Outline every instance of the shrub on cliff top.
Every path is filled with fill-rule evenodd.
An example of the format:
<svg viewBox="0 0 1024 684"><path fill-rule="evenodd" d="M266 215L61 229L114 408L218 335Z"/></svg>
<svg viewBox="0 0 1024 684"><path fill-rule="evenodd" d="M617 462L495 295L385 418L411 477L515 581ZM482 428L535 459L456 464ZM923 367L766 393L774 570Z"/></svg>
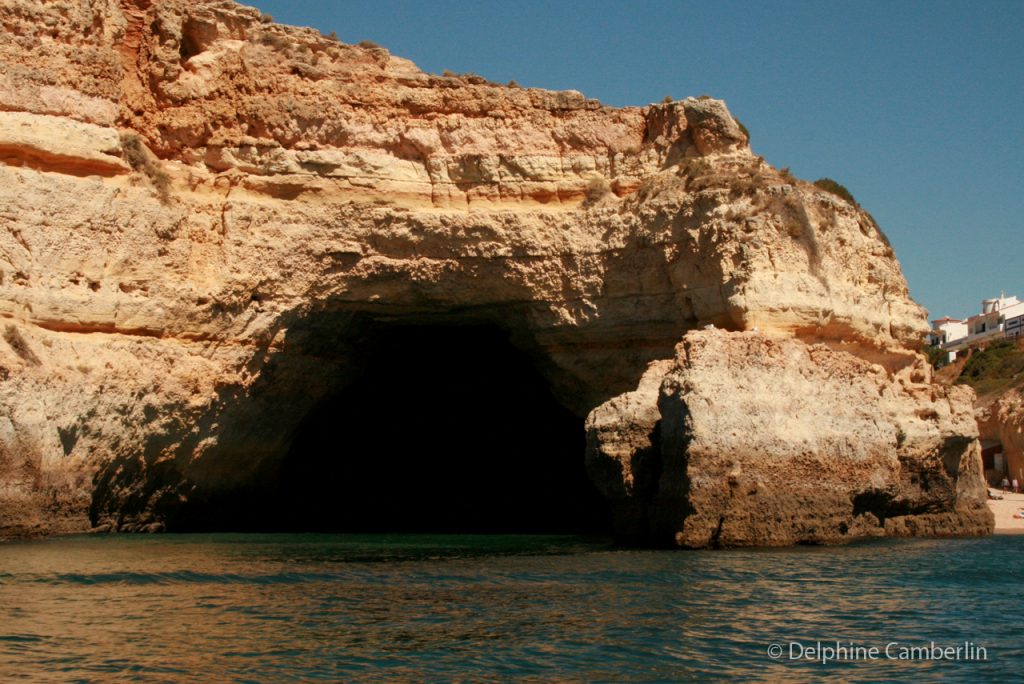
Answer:
<svg viewBox="0 0 1024 684"><path fill-rule="evenodd" d="M832 179L826 177L816 180L813 184L817 187L843 199L855 207L859 207L859 205L853 196L845 186Z"/></svg>
<svg viewBox="0 0 1024 684"><path fill-rule="evenodd" d="M291 41L283 35L267 32L260 35L258 39L261 44L280 50L288 49L291 45Z"/></svg>
<svg viewBox="0 0 1024 684"><path fill-rule="evenodd" d="M892 254L892 247L888 238L872 215L861 206L846 187L832 179L825 177L817 180L813 183L816 187L832 194L844 200L861 211L866 216L870 223L877 233L878 237L886 247L890 255Z"/></svg>
<svg viewBox="0 0 1024 684"><path fill-rule="evenodd" d="M737 118L733 117L734 121L738 126L743 134L746 136L748 143L749 143L751 138L748 130L746 126Z"/></svg>

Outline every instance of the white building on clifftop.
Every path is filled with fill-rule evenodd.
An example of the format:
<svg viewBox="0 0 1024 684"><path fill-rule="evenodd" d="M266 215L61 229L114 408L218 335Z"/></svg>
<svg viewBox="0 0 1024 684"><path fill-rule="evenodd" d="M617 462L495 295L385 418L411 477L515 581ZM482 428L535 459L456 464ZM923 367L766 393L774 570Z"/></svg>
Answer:
<svg viewBox="0 0 1024 684"><path fill-rule="evenodd" d="M956 358L957 352L974 344L994 338L1024 336L1024 303L1015 296L1002 295L998 298L983 300L981 313L963 320L959 320L946 317L932 321L932 330L929 336L929 343L948 352L950 361Z"/></svg>
<svg viewBox="0 0 1024 684"><path fill-rule="evenodd" d="M968 329L966 321L951 318L947 316L932 321L932 330L929 335L929 343L934 346L945 347L943 346L953 341L966 338Z"/></svg>

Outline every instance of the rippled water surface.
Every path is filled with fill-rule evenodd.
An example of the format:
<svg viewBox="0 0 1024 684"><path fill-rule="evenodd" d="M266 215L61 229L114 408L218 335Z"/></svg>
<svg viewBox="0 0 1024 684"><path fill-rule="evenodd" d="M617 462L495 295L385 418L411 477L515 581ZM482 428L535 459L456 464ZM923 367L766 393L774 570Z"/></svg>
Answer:
<svg viewBox="0 0 1024 684"><path fill-rule="evenodd" d="M170 535L81 537L0 545L0 677L64 681L143 681L424 680L575 680L662 681L723 678L806 681L823 675L859 681L997 680L1024 670L1020 619L1024 536L963 540L880 541L843 547L700 552L616 550L602 540L533 536ZM986 660L889 660L883 649L893 641L906 646L955 646L966 642L985 649ZM880 649L878 657L853 656L825 664L798 655L817 642ZM783 648L780 660L767 655L773 643Z"/></svg>

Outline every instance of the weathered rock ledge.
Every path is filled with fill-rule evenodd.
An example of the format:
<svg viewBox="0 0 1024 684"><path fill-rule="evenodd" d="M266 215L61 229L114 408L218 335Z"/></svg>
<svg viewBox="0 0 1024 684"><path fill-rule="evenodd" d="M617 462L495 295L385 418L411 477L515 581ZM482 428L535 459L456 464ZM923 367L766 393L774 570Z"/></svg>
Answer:
<svg viewBox="0 0 1024 684"><path fill-rule="evenodd" d="M915 351L926 325L923 310L911 300L893 252L870 216L841 199L774 169L755 154L723 103L707 98L616 110L575 93L498 86L479 77L431 76L382 49L344 45L310 30L273 25L249 8L218 0L71 0L59 3L6 0L0 6L0 182L0 536L105 529L170 529L189 506L273 475L303 419L319 402L352 382L373 332L393 324L494 326L531 357L561 403L587 420L589 473L615 506L619 534L647 542L692 546L826 542L874 534L979 534L992 529L984 505L975 427L967 393L935 387Z"/></svg>
<svg viewBox="0 0 1024 684"><path fill-rule="evenodd" d="M756 332L732 333L714 330L687 333L674 360L653 362L636 391L610 401L594 410L588 418L589 466L618 510L615 518L620 536L673 542L688 547L833 543L856 536L982 534L990 531L969 388L933 385L929 366L921 358L894 374L849 352Z"/></svg>

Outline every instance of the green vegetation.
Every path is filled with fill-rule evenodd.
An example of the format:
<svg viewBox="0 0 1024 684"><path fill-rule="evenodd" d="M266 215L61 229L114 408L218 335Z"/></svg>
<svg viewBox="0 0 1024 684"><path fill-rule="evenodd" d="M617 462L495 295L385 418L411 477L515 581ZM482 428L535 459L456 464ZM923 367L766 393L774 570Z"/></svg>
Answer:
<svg viewBox="0 0 1024 684"><path fill-rule="evenodd" d="M267 32L261 34L258 39L261 44L280 50L284 50L290 47L291 43L285 36L275 33Z"/></svg>
<svg viewBox="0 0 1024 684"><path fill-rule="evenodd" d="M4 335L4 339L18 356L31 365L40 365L40 361L31 349L28 344L17 329L12 325L8 325L5 330Z"/></svg>
<svg viewBox="0 0 1024 684"><path fill-rule="evenodd" d="M127 132L121 134L121 142L125 160L134 171L141 172L147 176L157 192L161 202L167 204L170 200L170 178L157 164L138 135L134 133Z"/></svg>
<svg viewBox="0 0 1024 684"><path fill-rule="evenodd" d="M891 255L892 249L890 241L872 215L863 208L856 200L850 191L843 185L832 179L826 177L816 180L813 184L817 187L842 199L863 212L877 233L879 238L887 248Z"/></svg>
<svg viewBox="0 0 1024 684"><path fill-rule="evenodd" d="M363 40L358 43L358 46L367 49L380 49L381 47L380 45L370 40Z"/></svg>
<svg viewBox="0 0 1024 684"><path fill-rule="evenodd" d="M685 170L685 175L692 177L699 176L708 173L712 167L710 162L706 159L702 157L691 157L683 159L683 166Z"/></svg>
<svg viewBox="0 0 1024 684"><path fill-rule="evenodd" d="M969 358L956 382L960 384L966 384L974 388L979 396L1001 391L1017 385L1024 384L1024 354L1017 342L1011 339L1002 339L992 343L985 349L975 350Z"/></svg>
<svg viewBox="0 0 1024 684"><path fill-rule="evenodd" d="M855 207L859 207L859 205L853 196L846 187L834 180L826 177L816 180L813 184L817 187L843 199Z"/></svg>
<svg viewBox="0 0 1024 684"><path fill-rule="evenodd" d="M923 349L923 352L932 368L937 369L947 365L948 361L948 353L939 347L937 346L928 346Z"/></svg>
<svg viewBox="0 0 1024 684"><path fill-rule="evenodd" d="M664 104L669 104L673 102L674 100L672 96L670 95L666 95L662 100L663 105Z"/></svg>
<svg viewBox="0 0 1024 684"><path fill-rule="evenodd" d="M610 194L612 192L610 184L604 177L593 177L588 183L585 190L585 201L588 205L599 201Z"/></svg>
<svg viewBox="0 0 1024 684"><path fill-rule="evenodd" d="M749 131L745 125L737 118L733 117L734 120L742 132L746 137L749 144L750 139L751 139Z"/></svg>

